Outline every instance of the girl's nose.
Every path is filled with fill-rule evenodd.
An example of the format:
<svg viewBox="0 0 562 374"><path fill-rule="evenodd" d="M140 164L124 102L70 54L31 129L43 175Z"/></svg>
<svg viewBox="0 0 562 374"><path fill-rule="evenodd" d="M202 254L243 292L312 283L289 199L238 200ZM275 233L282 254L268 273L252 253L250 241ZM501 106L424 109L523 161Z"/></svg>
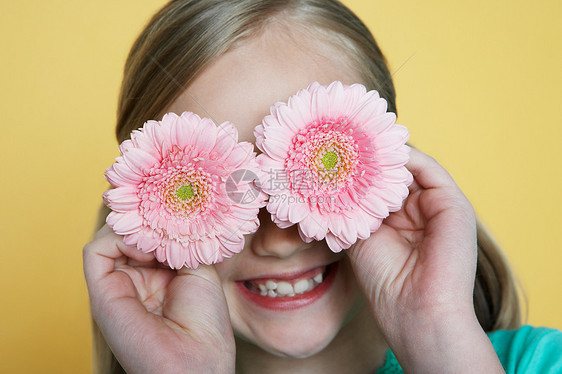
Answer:
<svg viewBox="0 0 562 374"><path fill-rule="evenodd" d="M287 258L310 247L310 244L303 242L299 235L297 226L295 225L285 229L281 229L271 220L271 216L266 209L262 209L259 214L260 223L260 227L254 235L251 247L255 254L261 256L272 256L280 258Z"/></svg>

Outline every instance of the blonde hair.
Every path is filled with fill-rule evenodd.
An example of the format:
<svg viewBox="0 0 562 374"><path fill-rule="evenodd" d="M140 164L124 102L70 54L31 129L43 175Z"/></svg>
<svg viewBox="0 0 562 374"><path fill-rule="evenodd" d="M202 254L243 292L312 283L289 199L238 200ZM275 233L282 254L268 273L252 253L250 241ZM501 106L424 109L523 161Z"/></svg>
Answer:
<svg viewBox="0 0 562 374"><path fill-rule="evenodd" d="M259 33L273 18L281 18L291 25L296 25L316 33L320 30L325 41L345 50L362 74L368 89L376 89L388 102L390 111L396 112L394 86L384 58L369 30L350 10L337 1L310 0L178 0L169 3L154 16L134 44L127 60L118 108L116 133L119 141L124 140L132 130L143 124L146 120L158 118L163 110L178 97L191 82L208 64L241 41Z"/></svg>
<svg viewBox="0 0 562 374"><path fill-rule="evenodd" d="M270 20L277 19L303 28L339 49L350 59L356 70L362 74L363 82L368 88L377 90L388 102L389 111L396 112L394 85L386 61L371 33L352 11L336 0L172 0L154 15L133 45L126 62L118 107L116 133L118 142L125 140L133 130L139 127L147 120L159 118L164 110L176 99L202 70L218 57L244 40L260 33ZM477 317L485 331L518 327L520 323L520 308L514 280L500 251L482 225L478 222L478 262L474 293L474 303ZM94 355L93 360L95 373L120 373L124 372L106 344L94 321ZM100 212L99 226L103 225L108 209L104 207Z"/></svg>

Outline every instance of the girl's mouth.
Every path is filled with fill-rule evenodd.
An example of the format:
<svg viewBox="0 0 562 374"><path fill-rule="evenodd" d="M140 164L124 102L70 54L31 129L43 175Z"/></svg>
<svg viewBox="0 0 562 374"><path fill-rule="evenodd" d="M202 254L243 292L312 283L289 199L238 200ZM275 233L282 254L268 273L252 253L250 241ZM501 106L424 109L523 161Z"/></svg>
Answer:
<svg viewBox="0 0 562 374"><path fill-rule="evenodd" d="M288 277L276 278L260 278L236 282L239 289L245 296L255 303L268 309L283 310L295 309L310 304L326 293L333 281L336 275L338 267L338 261L329 265L317 267L292 278Z"/></svg>
<svg viewBox="0 0 562 374"><path fill-rule="evenodd" d="M295 279L288 280L264 279L245 281L244 286L253 293L269 297L290 297L312 291L316 287L323 282L328 271L327 266L322 266L324 267L314 269L312 275L310 271Z"/></svg>

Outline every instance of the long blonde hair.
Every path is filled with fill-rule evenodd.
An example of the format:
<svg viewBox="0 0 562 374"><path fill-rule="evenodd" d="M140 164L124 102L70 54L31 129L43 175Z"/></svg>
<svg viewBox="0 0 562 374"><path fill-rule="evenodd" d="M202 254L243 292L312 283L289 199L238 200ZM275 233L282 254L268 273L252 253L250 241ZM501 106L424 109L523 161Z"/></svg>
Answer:
<svg viewBox="0 0 562 374"><path fill-rule="evenodd" d="M257 34L274 18L302 28L342 51L361 74L367 89L376 89L388 102L389 111L396 112L394 85L386 61L371 33L353 12L336 0L172 0L154 15L133 45L126 62L118 107L116 133L118 142L125 140L133 130L139 127L147 120L159 118L167 106L177 98L201 71L218 57L244 40ZM503 256L482 225L478 222L478 262L474 293L474 302L477 318L485 331L518 327L520 323L520 308L515 283ZM105 342L94 321L94 373L123 373L122 369ZM100 212L99 226L103 225L108 210L104 207Z"/></svg>

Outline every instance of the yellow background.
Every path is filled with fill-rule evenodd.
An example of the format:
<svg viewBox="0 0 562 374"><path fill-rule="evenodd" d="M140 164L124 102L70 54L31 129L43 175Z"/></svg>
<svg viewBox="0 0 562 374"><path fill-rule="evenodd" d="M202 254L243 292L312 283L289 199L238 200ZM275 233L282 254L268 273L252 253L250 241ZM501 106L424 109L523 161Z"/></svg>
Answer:
<svg viewBox="0 0 562 374"><path fill-rule="evenodd" d="M4 1L0 4L0 40L1 52L0 85L1 166L0 181L0 292L0 373L80 373L89 371L91 346L88 301L82 273L81 248L89 240L102 193L107 186L102 174L117 154L113 133L117 96L124 60L133 40L150 15L165 2L159 0L45 1L26 2ZM562 1L463 1L344 1L349 5L366 21L388 57L398 91L399 122L411 128L411 142L443 163L456 179L504 249L526 290L529 304L528 323L562 328L562 270L561 210L562 170L560 151L562 117L561 100Z"/></svg>

